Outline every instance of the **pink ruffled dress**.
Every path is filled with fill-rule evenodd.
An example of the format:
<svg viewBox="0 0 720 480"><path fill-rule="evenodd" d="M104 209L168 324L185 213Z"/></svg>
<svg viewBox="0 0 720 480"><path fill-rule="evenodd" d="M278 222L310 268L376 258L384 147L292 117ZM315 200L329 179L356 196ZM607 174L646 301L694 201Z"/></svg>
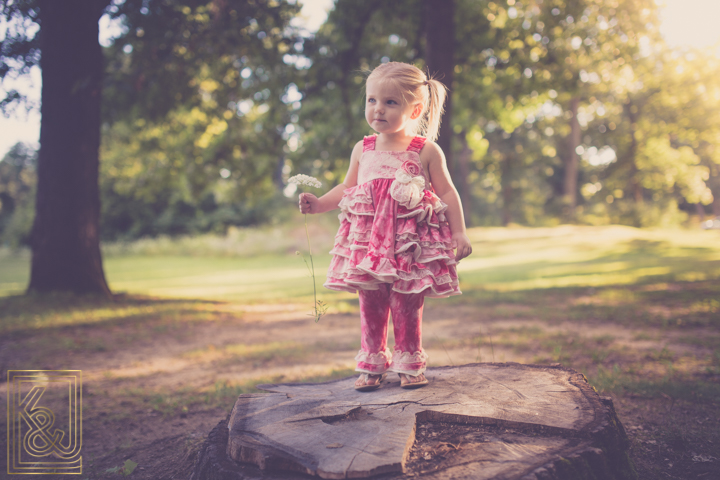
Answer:
<svg viewBox="0 0 720 480"><path fill-rule="evenodd" d="M461 294L457 276L455 255L452 248L451 231L444 214L447 207L432 190L418 156L426 140L422 137L415 137L406 151L375 151L376 135L364 137L363 152L359 162L358 184L354 187L346 189L339 204L341 225L336 236L325 287L337 291L377 290L382 283L391 284L394 291L407 294L421 292L428 297L444 297Z"/></svg>

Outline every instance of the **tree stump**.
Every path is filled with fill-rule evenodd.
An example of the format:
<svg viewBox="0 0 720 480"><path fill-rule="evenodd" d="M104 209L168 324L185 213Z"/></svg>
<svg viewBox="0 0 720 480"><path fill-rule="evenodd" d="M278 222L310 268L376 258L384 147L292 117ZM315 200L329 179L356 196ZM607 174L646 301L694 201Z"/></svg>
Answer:
<svg viewBox="0 0 720 480"><path fill-rule="evenodd" d="M415 390L399 389L399 381L385 382L380 390L364 393L353 390L354 377L318 384L275 384L257 386L269 394L244 394L238 398L224 432L214 435L226 444L214 446L214 456L225 446L225 455L239 468L229 477L226 460L208 460L201 451L193 478L304 478L311 476L330 479L371 477L398 478L413 476L436 479L511 479L534 480L557 479L635 479L636 474L626 452L629 441L609 399L600 397L581 374L567 368L506 363L432 368L426 373L431 385ZM212 475L213 463L223 463L225 474L217 477Z"/></svg>

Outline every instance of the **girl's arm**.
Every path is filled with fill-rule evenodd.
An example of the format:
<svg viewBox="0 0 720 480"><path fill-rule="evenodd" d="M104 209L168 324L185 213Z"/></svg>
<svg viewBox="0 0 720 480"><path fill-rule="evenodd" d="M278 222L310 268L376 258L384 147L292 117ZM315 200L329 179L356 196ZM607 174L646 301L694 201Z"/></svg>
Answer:
<svg viewBox="0 0 720 480"><path fill-rule="evenodd" d="M342 198L344 190L356 186L358 173L359 161L363 151L363 142L359 141L352 150L350 166L347 173L344 182L336 186L326 194L319 198L310 193L301 193L299 197L299 206L301 213L305 214L307 213L314 214L327 212L337 208L339 202Z"/></svg>
<svg viewBox="0 0 720 480"><path fill-rule="evenodd" d="M457 249L455 258L459 261L472 253L472 248L467 234L460 197L452 182L447 166L445 157L441 149L436 143L428 141L421 151L421 161L427 165L431 183L436 193L444 203L448 205L446 215L452 234L453 248Z"/></svg>

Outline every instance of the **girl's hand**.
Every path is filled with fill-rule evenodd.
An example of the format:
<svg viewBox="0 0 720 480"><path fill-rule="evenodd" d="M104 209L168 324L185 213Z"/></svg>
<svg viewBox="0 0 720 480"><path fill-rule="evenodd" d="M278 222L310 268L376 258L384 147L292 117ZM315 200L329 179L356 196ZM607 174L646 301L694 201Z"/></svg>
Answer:
<svg viewBox="0 0 720 480"><path fill-rule="evenodd" d="M452 248L457 249L456 254L456 261L459 261L464 258L468 256L472 253L472 249L469 238L465 233L457 233L452 235Z"/></svg>
<svg viewBox="0 0 720 480"><path fill-rule="evenodd" d="M311 214L318 213L318 198L311 193L301 193L299 196L299 208L301 213L305 214L309 213Z"/></svg>

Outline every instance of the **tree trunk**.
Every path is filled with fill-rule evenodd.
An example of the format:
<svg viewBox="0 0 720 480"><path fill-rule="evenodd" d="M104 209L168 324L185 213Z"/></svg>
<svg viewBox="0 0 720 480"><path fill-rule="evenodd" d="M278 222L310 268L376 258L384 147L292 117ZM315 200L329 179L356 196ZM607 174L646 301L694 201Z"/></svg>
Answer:
<svg viewBox="0 0 720 480"><path fill-rule="evenodd" d="M711 191L713 196L712 211L712 216L720 216L720 165L716 164L711 159L709 162L709 172L710 176L707 182L706 182Z"/></svg>
<svg viewBox="0 0 720 480"><path fill-rule="evenodd" d="M470 204L471 204L469 185L467 184L467 180L470 174L469 166L473 151L469 146L466 139L464 130L461 134L461 142L463 146L462 150L458 154L459 179L461 177L463 184L463 188L459 191L465 220L467 228L472 226L472 220Z"/></svg>
<svg viewBox="0 0 720 480"><path fill-rule="evenodd" d="M107 2L88 0L40 0L41 29L40 34L42 81L41 125L36 212L31 238L32 252L31 280L28 290L40 292L63 291L110 294L104 275L99 244L99 228L100 206L98 181L100 130L100 109L103 67L102 51L98 41L98 21Z"/></svg>
<svg viewBox="0 0 720 480"><path fill-rule="evenodd" d="M508 226L512 221L512 213L511 208L514 195L514 190L512 185L513 181L513 175L515 172L515 165L516 149L515 151L516 140L515 133L510 133L506 140L506 151L503 152L503 157L500 166L500 178L502 202L501 214L503 226Z"/></svg>
<svg viewBox="0 0 720 480"><path fill-rule="evenodd" d="M629 100L625 107L630 123L630 144L628 153L629 165L629 185L635 205L634 206L634 226L641 227L643 223L641 210L642 212L643 197L642 186L640 180L640 173L637 164L637 155L638 147L637 132L638 110L636 106Z"/></svg>
<svg viewBox="0 0 720 480"><path fill-rule="evenodd" d="M352 80L355 75L360 56L360 48L366 28L375 12L379 9L383 0L367 1L361 2L346 2L342 7L347 8L352 5L354 12L353 21L341 26L347 29L347 38L350 43L350 48L342 52L339 59L340 65L340 73L339 86L342 97L346 120L347 132L355 132L356 119L352 107L357 95L357 86Z"/></svg>
<svg viewBox="0 0 720 480"><path fill-rule="evenodd" d="M445 104L445 111L439 131L439 136L437 142L445 154L449 169L461 193L467 190L465 183L465 178L455 172L452 146L452 91L454 79L455 57L455 24L454 20L455 0L425 0L426 16L425 20L426 28L426 41L425 58L428 72L450 89Z"/></svg>
<svg viewBox="0 0 720 480"><path fill-rule="evenodd" d="M566 152L564 158L565 169L564 176L564 197L565 217L570 220L574 220L577 203L578 160L577 148L580 144L580 140L581 134L579 122L577 118L580 100L577 96L570 101L570 111L572 115L570 122L571 132L566 145Z"/></svg>
<svg viewBox="0 0 720 480"><path fill-rule="evenodd" d="M501 213L502 217L502 226L508 226L512 221L511 207L513 196L513 190L510 179L510 172L513 162L513 154L508 154L503 161L501 168L501 183L502 205Z"/></svg>

